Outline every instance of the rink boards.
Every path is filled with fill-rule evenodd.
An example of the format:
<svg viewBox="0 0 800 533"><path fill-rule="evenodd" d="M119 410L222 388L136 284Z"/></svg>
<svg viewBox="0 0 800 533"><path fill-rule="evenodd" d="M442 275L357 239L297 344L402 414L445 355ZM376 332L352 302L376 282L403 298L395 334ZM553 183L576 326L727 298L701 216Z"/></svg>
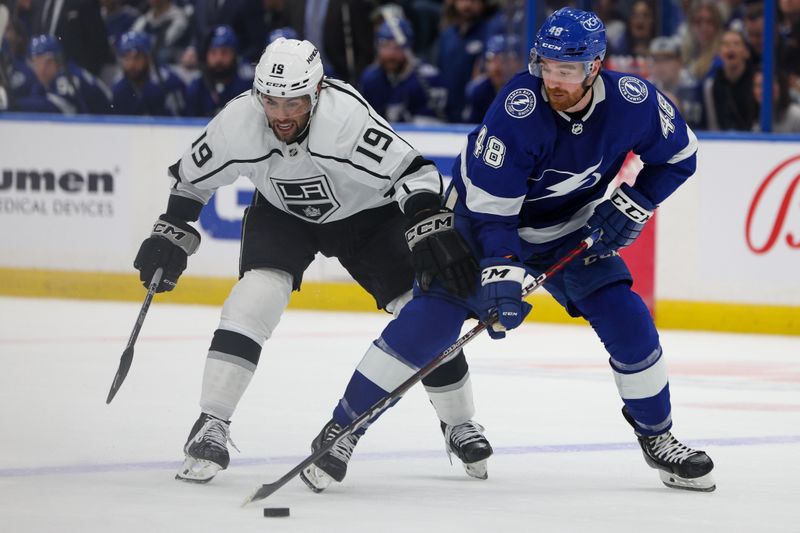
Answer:
<svg viewBox="0 0 800 533"><path fill-rule="evenodd" d="M141 119L99 119L0 115L0 294L34 296L140 300L143 294L131 265L137 247L165 206L169 185L165 170L202 131L203 121L187 120L178 122ZM652 248L641 253L654 264L653 295L656 320L661 327L800 334L800 162L800 137L751 135L701 135L697 174L658 210ZM162 301L220 304L237 277L240 217L252 194L252 186L242 178L232 186L220 190L204 210L199 223L203 241L175 292L158 298ZM374 304L337 263L320 257L309 269L301 292L293 295L292 306L302 308L354 310L374 310ZM397 129L446 175L470 128L461 126L427 128L402 126ZM545 294L535 296L534 320L558 321L571 319ZM646 271L636 275L645 281Z"/></svg>

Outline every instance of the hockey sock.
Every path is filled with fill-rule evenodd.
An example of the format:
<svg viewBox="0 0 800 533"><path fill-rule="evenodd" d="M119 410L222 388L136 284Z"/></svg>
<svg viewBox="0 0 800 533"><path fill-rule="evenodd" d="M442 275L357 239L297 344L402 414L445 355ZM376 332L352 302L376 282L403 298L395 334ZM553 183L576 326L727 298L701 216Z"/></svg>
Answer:
<svg viewBox="0 0 800 533"><path fill-rule="evenodd" d="M474 416L475 410L470 376L467 362L462 351L459 351L453 359L441 365L429 375L422 380L424 386L440 420L449 425L458 425L468 421Z"/></svg>
<svg viewBox="0 0 800 533"><path fill-rule="evenodd" d="M639 427L641 433L647 435L659 434L671 428L671 410L667 371L656 329L649 311L639 296L631 290L627 283L617 283L600 289L575 304L588 320L610 354L609 361L620 396Z"/></svg>
<svg viewBox="0 0 800 533"><path fill-rule="evenodd" d="M215 333L207 357L203 380L200 404L202 411L224 420L230 420L238 403L251 380L260 356L261 346L250 338L239 333L218 329Z"/></svg>

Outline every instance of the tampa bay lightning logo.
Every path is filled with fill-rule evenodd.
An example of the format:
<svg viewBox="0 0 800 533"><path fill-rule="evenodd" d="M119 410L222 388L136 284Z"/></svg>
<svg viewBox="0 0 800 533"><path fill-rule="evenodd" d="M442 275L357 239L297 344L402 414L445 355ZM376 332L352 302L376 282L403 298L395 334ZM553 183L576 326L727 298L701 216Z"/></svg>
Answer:
<svg viewBox="0 0 800 533"><path fill-rule="evenodd" d="M637 104L643 102L648 96L648 91L647 87L643 81L633 76L624 76L619 80L618 85L620 91L623 97L630 102Z"/></svg>
<svg viewBox="0 0 800 533"><path fill-rule="evenodd" d="M591 16L591 17L587 19L582 22L582 26L588 31L594 31L600 28L601 24L599 18L595 16Z"/></svg>
<svg viewBox="0 0 800 533"><path fill-rule="evenodd" d="M529 89L525 88L521 88L513 91L509 94L505 101L505 109L508 114L515 118L524 118L531 114L535 108L536 104L536 98L534 93Z"/></svg>

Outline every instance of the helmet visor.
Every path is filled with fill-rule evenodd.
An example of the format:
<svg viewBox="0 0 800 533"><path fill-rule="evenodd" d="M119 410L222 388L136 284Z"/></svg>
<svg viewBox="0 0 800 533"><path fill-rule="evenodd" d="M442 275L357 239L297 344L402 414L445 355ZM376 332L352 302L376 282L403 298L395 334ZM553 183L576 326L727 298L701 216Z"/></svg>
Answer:
<svg viewBox="0 0 800 533"><path fill-rule="evenodd" d="M573 84L579 84L583 83L587 76L587 66L585 62L558 61L550 59L545 59L532 52L528 70L535 76L540 77L547 81L560 83Z"/></svg>
<svg viewBox="0 0 800 533"><path fill-rule="evenodd" d="M295 97L277 97L259 93L262 106L270 122L277 120L299 119L310 112L312 107L311 97L306 95Z"/></svg>

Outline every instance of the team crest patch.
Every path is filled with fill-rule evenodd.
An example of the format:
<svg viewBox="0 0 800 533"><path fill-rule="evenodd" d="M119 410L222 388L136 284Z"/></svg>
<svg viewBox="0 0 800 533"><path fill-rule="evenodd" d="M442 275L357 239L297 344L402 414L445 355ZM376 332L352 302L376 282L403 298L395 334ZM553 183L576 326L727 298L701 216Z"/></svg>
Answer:
<svg viewBox="0 0 800 533"><path fill-rule="evenodd" d="M534 93L530 89L524 88L513 90L505 100L505 109L508 114L515 118L524 118L531 114L535 108L536 104L536 98Z"/></svg>
<svg viewBox="0 0 800 533"><path fill-rule="evenodd" d="M630 102L637 104L643 102L648 96L648 91L647 87L643 81L633 76L624 76L619 80L618 85L620 91L623 97Z"/></svg>
<svg viewBox="0 0 800 533"><path fill-rule="evenodd" d="M600 20L596 16L592 16L581 23L584 28L588 31L594 31L600 28Z"/></svg>

